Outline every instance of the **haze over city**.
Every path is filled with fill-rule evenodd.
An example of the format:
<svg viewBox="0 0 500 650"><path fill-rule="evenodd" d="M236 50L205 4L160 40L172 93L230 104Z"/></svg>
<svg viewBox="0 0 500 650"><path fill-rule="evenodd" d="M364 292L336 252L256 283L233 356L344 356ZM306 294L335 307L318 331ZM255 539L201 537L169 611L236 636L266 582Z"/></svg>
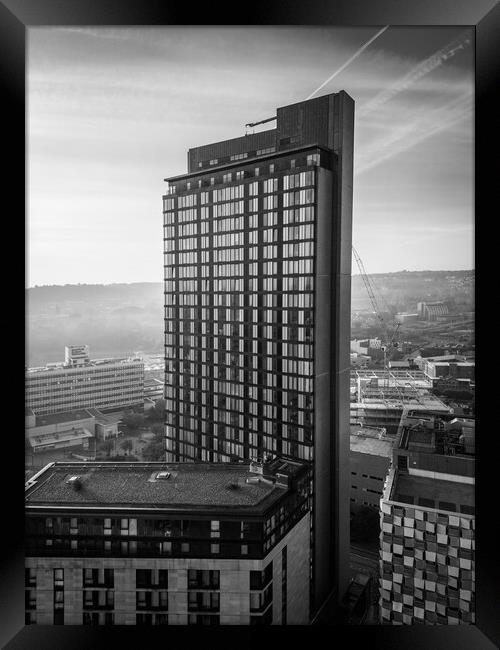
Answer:
<svg viewBox="0 0 500 650"><path fill-rule="evenodd" d="M288 28L39 29L30 32L28 268L25 368L25 625L144 626L171 625L473 625L475 621L475 324L472 187L473 36L470 30L376 27L372 29Z"/></svg>
<svg viewBox="0 0 500 650"><path fill-rule="evenodd" d="M177 27L173 28L29 28L28 33L28 152L27 285L161 281L163 274L161 197L165 190L164 177L185 172L187 148L243 135L246 123L274 116L276 107L303 100L331 78L314 96L345 89L356 102L353 240L369 274L407 270L473 269L473 46L471 33L453 28L387 28L365 50L361 49L381 28L268 27L264 28Z"/></svg>

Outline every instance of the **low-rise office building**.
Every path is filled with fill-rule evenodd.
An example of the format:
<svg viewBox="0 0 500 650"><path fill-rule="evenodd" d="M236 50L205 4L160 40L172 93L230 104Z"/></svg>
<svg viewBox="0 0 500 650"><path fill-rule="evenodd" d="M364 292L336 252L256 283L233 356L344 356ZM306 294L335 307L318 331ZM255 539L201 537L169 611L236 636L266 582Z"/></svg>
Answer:
<svg viewBox="0 0 500 650"><path fill-rule="evenodd" d="M110 413L105 414L94 408L91 408L87 411L95 417L95 434L97 439L104 440L118 437L119 433L118 425L122 420L122 414Z"/></svg>
<svg viewBox="0 0 500 650"><path fill-rule="evenodd" d="M41 368L29 368L26 373L26 406L38 415L50 414L88 408L95 408L106 411L136 406L142 407L144 402L144 362L138 358L90 360L88 356L88 346L66 346L66 360L64 364L51 364ZM71 354L71 348L78 348L74 359Z"/></svg>
<svg viewBox="0 0 500 650"><path fill-rule="evenodd" d="M449 378L457 380L464 379L473 382L475 378L475 361L469 361L453 359L428 359L423 362L423 371L428 378L432 381L434 386L441 380L445 378Z"/></svg>
<svg viewBox="0 0 500 650"><path fill-rule="evenodd" d="M351 505L362 505L374 507L378 510L383 491L384 484L390 467L392 456L393 439L386 436L385 429L378 429L359 426L351 426L350 437L350 462L351 478L350 499Z"/></svg>
<svg viewBox="0 0 500 650"><path fill-rule="evenodd" d="M79 448L95 456L95 417L85 409L49 415L35 415L30 409L26 409L25 416L25 433L29 447L33 454L69 448Z"/></svg>
<svg viewBox="0 0 500 650"><path fill-rule="evenodd" d="M156 463L53 463L26 482L26 624L215 625L307 624L309 619L310 559L309 466L277 458L264 464Z"/></svg>
<svg viewBox="0 0 500 650"><path fill-rule="evenodd" d="M380 610L382 623L405 624L423 623L430 624L475 623L475 580L474 437L474 420L419 412L415 412L403 418L394 450L393 463L387 479L381 504L380 568Z"/></svg>

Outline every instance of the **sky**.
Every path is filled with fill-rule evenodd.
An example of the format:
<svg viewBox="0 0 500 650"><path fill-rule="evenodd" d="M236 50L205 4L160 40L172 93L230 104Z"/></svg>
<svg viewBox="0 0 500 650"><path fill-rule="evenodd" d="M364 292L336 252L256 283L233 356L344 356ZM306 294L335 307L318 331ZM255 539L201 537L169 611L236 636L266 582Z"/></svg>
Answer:
<svg viewBox="0 0 500 650"><path fill-rule="evenodd" d="M163 281L162 199L166 177L186 173L188 148L244 135L246 123L274 116L278 107L305 100L319 88L314 97L344 90L356 101L353 203L353 243L368 273L421 270L473 269L474 223L474 80L473 37L469 30L446 27L389 27L364 48L381 27L171 27L138 28L28 28L27 85L27 285Z"/></svg>

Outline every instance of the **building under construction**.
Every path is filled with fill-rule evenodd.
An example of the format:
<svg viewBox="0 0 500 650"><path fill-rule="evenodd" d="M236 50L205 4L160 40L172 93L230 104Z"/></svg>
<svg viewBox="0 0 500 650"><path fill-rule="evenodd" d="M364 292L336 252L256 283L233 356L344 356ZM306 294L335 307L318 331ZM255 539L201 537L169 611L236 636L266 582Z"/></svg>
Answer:
<svg viewBox="0 0 500 650"><path fill-rule="evenodd" d="M369 427L384 427L389 435L395 436L397 432L402 417L414 410L425 412L437 412L445 415L453 413L453 409L445 404L438 398L429 393L415 396L405 396L404 399L383 397L366 397L361 401L350 402L350 425L363 425Z"/></svg>
<svg viewBox="0 0 500 650"><path fill-rule="evenodd" d="M363 425L367 427L384 427L389 435L396 435L402 415L412 409L445 413L453 413L452 409L446 405L438 398L431 394L432 382L422 371L380 370L357 370L351 372L351 388L350 421L351 425Z"/></svg>

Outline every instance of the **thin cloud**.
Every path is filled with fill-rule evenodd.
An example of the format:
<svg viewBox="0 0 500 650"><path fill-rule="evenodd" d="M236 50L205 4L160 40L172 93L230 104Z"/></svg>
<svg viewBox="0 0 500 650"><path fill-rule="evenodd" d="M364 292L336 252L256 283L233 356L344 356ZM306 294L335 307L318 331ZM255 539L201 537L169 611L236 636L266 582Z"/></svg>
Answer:
<svg viewBox="0 0 500 650"><path fill-rule="evenodd" d="M454 99L447 104L429 113L419 117L399 128L386 128L392 135L384 138L373 144L370 149L363 151L359 157L355 166L355 174L359 175L401 154L410 150L422 142L445 130L449 129L472 115L473 107L473 95L470 91Z"/></svg>

